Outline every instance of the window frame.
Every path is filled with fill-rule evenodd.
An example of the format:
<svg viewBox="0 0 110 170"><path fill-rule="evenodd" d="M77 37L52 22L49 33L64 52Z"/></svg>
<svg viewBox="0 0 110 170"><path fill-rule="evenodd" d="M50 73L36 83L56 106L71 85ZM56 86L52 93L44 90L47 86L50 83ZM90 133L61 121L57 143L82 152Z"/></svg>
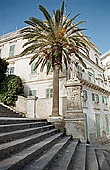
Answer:
<svg viewBox="0 0 110 170"><path fill-rule="evenodd" d="M12 45L10 45L10 49L9 49L9 57L11 57L14 56L14 52L15 52L15 44ZM12 47L13 47L13 48ZM11 49L12 48L12 49Z"/></svg>
<svg viewBox="0 0 110 170"><path fill-rule="evenodd" d="M15 67L13 66L8 67L8 75L14 75L14 70L15 70ZM11 71L11 68L13 71ZM12 69L13 68L13 69Z"/></svg>
<svg viewBox="0 0 110 170"><path fill-rule="evenodd" d="M53 89L51 88L47 88L46 91L46 98L52 98L53 96Z"/></svg>
<svg viewBox="0 0 110 170"><path fill-rule="evenodd" d="M33 75L37 74L37 70L38 69L34 70L34 67L36 63L37 62L32 62L31 65L31 75Z"/></svg>

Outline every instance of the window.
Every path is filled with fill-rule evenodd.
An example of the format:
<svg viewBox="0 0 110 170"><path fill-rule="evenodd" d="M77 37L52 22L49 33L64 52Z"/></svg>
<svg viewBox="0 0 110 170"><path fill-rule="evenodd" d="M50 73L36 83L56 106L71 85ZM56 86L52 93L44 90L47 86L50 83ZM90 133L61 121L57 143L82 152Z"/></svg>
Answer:
<svg viewBox="0 0 110 170"><path fill-rule="evenodd" d="M14 73L14 67L9 67L8 70L8 75L13 75Z"/></svg>
<svg viewBox="0 0 110 170"><path fill-rule="evenodd" d="M96 63L98 66L98 58L96 58Z"/></svg>
<svg viewBox="0 0 110 170"><path fill-rule="evenodd" d="M0 56L1 58L1 53L2 49L0 49Z"/></svg>
<svg viewBox="0 0 110 170"><path fill-rule="evenodd" d="M92 93L92 101L95 101L95 95L96 94Z"/></svg>
<svg viewBox="0 0 110 170"><path fill-rule="evenodd" d="M36 90L30 90L29 92L29 96L36 96L37 92Z"/></svg>
<svg viewBox="0 0 110 170"><path fill-rule="evenodd" d="M92 73L88 71L88 78L90 82L92 79L93 74Z"/></svg>
<svg viewBox="0 0 110 170"><path fill-rule="evenodd" d="M104 103L104 96L102 96L102 103Z"/></svg>
<svg viewBox="0 0 110 170"><path fill-rule="evenodd" d="M102 96L102 103L107 105L108 104L107 97Z"/></svg>
<svg viewBox="0 0 110 170"><path fill-rule="evenodd" d="M96 104L100 103L99 102L99 95L94 93L92 93L92 101L95 101Z"/></svg>
<svg viewBox="0 0 110 170"><path fill-rule="evenodd" d="M95 76L93 73L93 83L96 83Z"/></svg>
<svg viewBox="0 0 110 170"><path fill-rule="evenodd" d="M95 102L98 103L99 103L99 95L97 94L95 94Z"/></svg>
<svg viewBox="0 0 110 170"><path fill-rule="evenodd" d="M83 98L86 103L88 96L87 95L87 91L85 89L83 92Z"/></svg>
<svg viewBox="0 0 110 170"><path fill-rule="evenodd" d="M47 89L46 90L46 98L51 98L53 95L53 89L49 89L51 88Z"/></svg>
<svg viewBox="0 0 110 170"><path fill-rule="evenodd" d="M82 79L82 67L78 65L77 66L77 77L80 79Z"/></svg>
<svg viewBox="0 0 110 170"><path fill-rule="evenodd" d="M36 74L37 73L37 69L35 70L34 71L35 63L34 61L31 65L31 74Z"/></svg>
<svg viewBox="0 0 110 170"><path fill-rule="evenodd" d="M10 46L9 57L14 56L14 53L15 45L12 45Z"/></svg>

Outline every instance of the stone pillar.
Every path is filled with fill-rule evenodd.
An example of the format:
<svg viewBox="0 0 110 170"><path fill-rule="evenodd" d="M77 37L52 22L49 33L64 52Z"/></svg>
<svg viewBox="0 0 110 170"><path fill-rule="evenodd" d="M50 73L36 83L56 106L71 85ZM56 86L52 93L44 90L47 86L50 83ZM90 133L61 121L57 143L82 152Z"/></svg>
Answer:
<svg viewBox="0 0 110 170"><path fill-rule="evenodd" d="M73 79L69 80L65 86L67 89L67 111L65 115L64 114L65 127L67 136L68 135L72 135L74 137L72 138L77 138L81 140L82 141L86 140L85 139L85 119L82 108L81 95L81 85L79 80L77 79Z"/></svg>
<svg viewBox="0 0 110 170"><path fill-rule="evenodd" d="M30 118L36 118L36 109L35 106L36 108L36 103L37 97L33 96L28 96L27 101L27 117Z"/></svg>

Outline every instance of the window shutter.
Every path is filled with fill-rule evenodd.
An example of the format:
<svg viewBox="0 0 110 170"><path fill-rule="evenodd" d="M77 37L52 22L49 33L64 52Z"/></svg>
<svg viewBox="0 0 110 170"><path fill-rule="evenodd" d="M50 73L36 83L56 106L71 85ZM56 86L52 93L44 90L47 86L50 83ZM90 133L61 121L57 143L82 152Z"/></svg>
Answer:
<svg viewBox="0 0 110 170"><path fill-rule="evenodd" d="M87 93L87 91L85 90L83 91L84 99L87 99L88 98Z"/></svg>
<svg viewBox="0 0 110 170"><path fill-rule="evenodd" d="M49 98L49 89L46 89L46 98Z"/></svg>
<svg viewBox="0 0 110 170"><path fill-rule="evenodd" d="M92 95L92 101L95 101L95 97L93 92Z"/></svg>
<svg viewBox="0 0 110 170"><path fill-rule="evenodd" d="M104 103L104 96L102 96L102 103Z"/></svg>

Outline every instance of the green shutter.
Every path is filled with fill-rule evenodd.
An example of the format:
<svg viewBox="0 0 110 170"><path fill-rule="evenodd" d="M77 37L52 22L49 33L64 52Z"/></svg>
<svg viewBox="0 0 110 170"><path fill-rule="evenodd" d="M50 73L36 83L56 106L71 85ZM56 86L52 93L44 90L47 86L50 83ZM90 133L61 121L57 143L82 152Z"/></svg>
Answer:
<svg viewBox="0 0 110 170"><path fill-rule="evenodd" d="M92 95L92 101L95 101L95 96L93 92Z"/></svg>
<svg viewBox="0 0 110 170"><path fill-rule="evenodd" d="M105 97L105 103L107 106L108 102L107 101L107 97Z"/></svg>
<svg viewBox="0 0 110 170"><path fill-rule="evenodd" d="M96 63L98 66L98 58L96 58Z"/></svg>
<svg viewBox="0 0 110 170"><path fill-rule="evenodd" d="M49 98L49 89L46 89L46 98Z"/></svg>
<svg viewBox="0 0 110 170"><path fill-rule="evenodd" d="M88 133L88 123L87 118L87 114L85 114L85 120L86 132L86 138L87 140L89 136Z"/></svg>
<svg viewBox="0 0 110 170"><path fill-rule="evenodd" d="M94 94L96 95L96 100L99 104L99 95L98 94Z"/></svg>
<svg viewBox="0 0 110 170"><path fill-rule="evenodd" d="M101 136L100 125L100 115L98 114L94 115L96 116L96 131L97 137Z"/></svg>
<svg viewBox="0 0 110 170"><path fill-rule="evenodd" d="M82 79L82 67L78 65L77 66L77 75L79 79Z"/></svg>
<svg viewBox="0 0 110 170"><path fill-rule="evenodd" d="M104 96L102 96L102 103L104 103Z"/></svg>
<svg viewBox="0 0 110 170"><path fill-rule="evenodd" d="M106 132L108 136L109 134L109 121L108 116L109 115L105 114L106 126Z"/></svg>
<svg viewBox="0 0 110 170"><path fill-rule="evenodd" d="M53 97L53 89L50 89L50 97Z"/></svg>
<svg viewBox="0 0 110 170"><path fill-rule="evenodd" d="M85 89L83 92L84 99L87 99L88 98L87 93L87 91Z"/></svg>

